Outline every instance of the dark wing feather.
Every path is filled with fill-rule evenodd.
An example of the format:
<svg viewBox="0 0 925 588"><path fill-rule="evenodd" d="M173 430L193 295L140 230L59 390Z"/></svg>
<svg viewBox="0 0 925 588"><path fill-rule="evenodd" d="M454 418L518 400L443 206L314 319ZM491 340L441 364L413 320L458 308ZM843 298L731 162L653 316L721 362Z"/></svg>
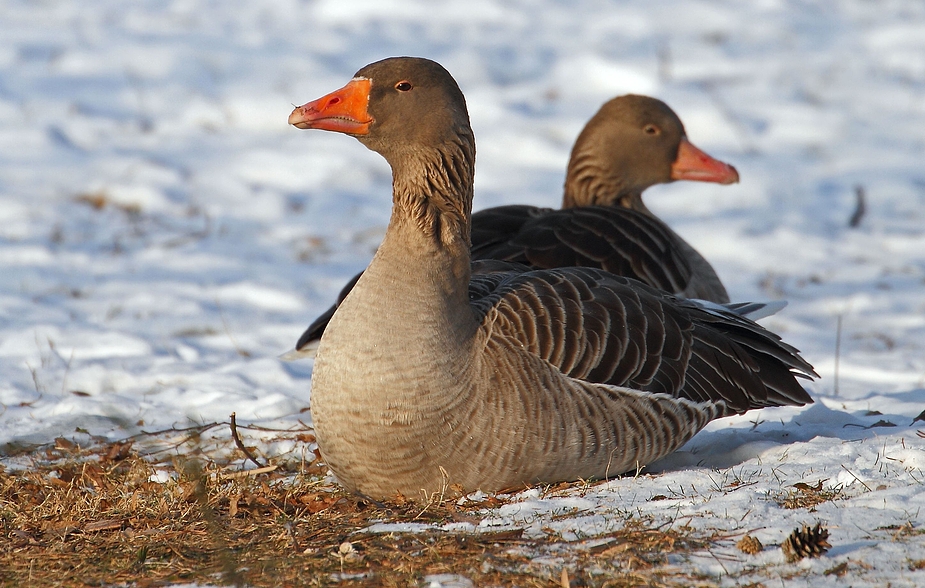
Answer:
<svg viewBox="0 0 925 588"><path fill-rule="evenodd" d="M472 251L473 259L498 259L518 262L539 269L566 267L595 267L622 276L630 277L667 292L680 293L688 287L693 273L689 263L680 253L682 248L676 236L659 221L639 212L627 208L594 206L559 210L539 209L528 207L505 207L484 210L473 216Z"/></svg>
<svg viewBox="0 0 925 588"><path fill-rule="evenodd" d="M629 279L585 267L548 270L499 272L490 276L474 275L469 297L485 328L490 322L492 335L506 337L551 363L568 376L595 383L610 384L700 401L725 401L725 414L740 413L752 408L809 403L813 402L794 376L812 377L816 374L796 350L759 325L730 311L703 308L694 301L681 300Z"/></svg>
<svg viewBox="0 0 925 588"><path fill-rule="evenodd" d="M489 255L481 255L480 251L487 251L493 247L506 242L519 233L527 223L533 219L544 216L554 210L524 205L509 205L489 208L473 213L471 221L471 238L473 259L502 259Z"/></svg>

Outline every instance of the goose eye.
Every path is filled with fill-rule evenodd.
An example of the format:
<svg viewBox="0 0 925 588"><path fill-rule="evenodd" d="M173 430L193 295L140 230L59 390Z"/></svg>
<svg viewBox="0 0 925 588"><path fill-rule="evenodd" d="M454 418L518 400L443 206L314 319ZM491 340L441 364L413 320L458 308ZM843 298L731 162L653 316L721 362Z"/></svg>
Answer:
<svg viewBox="0 0 925 588"><path fill-rule="evenodd" d="M404 80L399 82L395 85L395 89L401 92L406 92L411 90L414 86L408 81Z"/></svg>
<svg viewBox="0 0 925 588"><path fill-rule="evenodd" d="M649 124L651 125L647 125L644 127L644 131L646 134L653 135L657 135L660 133L660 129L654 125Z"/></svg>

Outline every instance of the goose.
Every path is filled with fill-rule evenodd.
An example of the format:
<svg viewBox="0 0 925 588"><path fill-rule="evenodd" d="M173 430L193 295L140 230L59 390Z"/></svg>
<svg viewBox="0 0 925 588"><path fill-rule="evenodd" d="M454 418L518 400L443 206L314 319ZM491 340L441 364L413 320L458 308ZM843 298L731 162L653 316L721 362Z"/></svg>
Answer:
<svg viewBox="0 0 925 588"><path fill-rule="evenodd" d="M630 94L614 98L605 103L583 128L572 149L564 185L562 206L560 210L524 205L511 205L487 208L473 214L471 221L472 258L509 260L544 269L573 266L595 267L636 279L660 289L685 297L727 303L730 299L716 271L700 253L658 217L643 202L642 193L653 185L681 180L731 184L739 181L737 169L705 153L688 140L682 120L667 104L653 97ZM313 321L300 337L288 358L312 357L323 332L334 311L359 278L358 274L342 289L335 304Z"/></svg>
<svg viewBox="0 0 925 588"><path fill-rule="evenodd" d="M677 449L713 419L767 406L802 405L813 402L797 379L819 377L798 351L761 326L718 304L703 305L596 268L573 267L539 270L500 260L472 263L469 241L476 147L464 97L453 77L438 63L422 58L393 57L364 66L343 88L293 110L288 122L299 129L319 129L349 134L386 159L392 170L392 211L384 239L368 267L333 314L319 344L312 374L311 413L321 456L339 482L349 490L374 499L427 500L444 493L493 492L579 479L604 479L643 467Z"/></svg>

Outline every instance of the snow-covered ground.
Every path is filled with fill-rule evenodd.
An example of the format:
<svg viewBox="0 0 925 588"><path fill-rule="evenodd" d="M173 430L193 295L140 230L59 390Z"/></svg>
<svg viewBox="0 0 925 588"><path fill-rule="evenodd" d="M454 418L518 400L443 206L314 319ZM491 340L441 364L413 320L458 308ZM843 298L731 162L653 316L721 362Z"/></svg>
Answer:
<svg viewBox="0 0 925 588"><path fill-rule="evenodd" d="M764 323L802 350L823 378L808 386L817 404L801 409L773 409L714 423L681 451L638 478L620 479L565 498L525 494L483 525L519 523L584 536L601 533L628 511L668 518L696 527L751 531L766 544L780 543L795 526L820 521L830 527L833 549L821 559L786 565L778 550L748 557L734 549L685 563L730 584L794 575L786 585L844 585L846 578L821 573L845 561L853 586L925 586L925 443L913 418L925 409L925 3L906 0L648 0L616 3L590 0L417 0L113 1L1 0L0 5L0 444L42 443L80 429L117 438L145 430L223 420L234 410L240 422L289 427L308 420L311 362L281 363L277 358L333 299L345 280L366 265L384 230L389 210L390 172L382 159L341 134L299 132L285 123L292 107L340 87L364 64L391 55L420 55L438 60L453 73L467 97L479 148L475 208L511 203L558 205L569 148L582 125L608 97L628 92L653 94L675 107L697 145L738 167L743 181L735 186L676 184L648 191L647 203L713 262L735 300L787 298L790 306ZM811 509L783 509L777 504L798 482L820 482L840 497ZM848 227L859 188L866 194L866 211L857 228ZM577 507L575 517L547 517Z"/></svg>

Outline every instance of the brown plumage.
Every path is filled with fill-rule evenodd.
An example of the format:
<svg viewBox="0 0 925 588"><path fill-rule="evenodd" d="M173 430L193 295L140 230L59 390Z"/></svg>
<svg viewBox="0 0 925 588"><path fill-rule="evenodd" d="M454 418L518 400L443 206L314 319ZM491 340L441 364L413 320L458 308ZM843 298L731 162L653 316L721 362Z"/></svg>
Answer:
<svg viewBox="0 0 925 588"><path fill-rule="evenodd" d="M815 377L812 367L777 336L721 306L679 299L640 283L593 267L534 270L516 263L493 261L471 263L469 239L475 147L462 92L441 65L418 58L392 58L366 66L345 88L294 110L289 120L296 126L349 133L386 158L393 170L393 211L384 240L371 263L334 314L319 346L312 379L312 415L321 454L335 475L347 488L380 499L399 493L418 500L457 484L464 490L496 491L528 484L608 477L649 463L675 450L715 417L761 407L813 402L794 376Z"/></svg>
<svg viewBox="0 0 925 588"><path fill-rule="evenodd" d="M726 184L739 181L735 169L706 155L687 140L683 124L674 111L661 101L647 96L627 95L610 100L591 118L577 139L570 158L564 188L563 202L560 210L523 205L511 205L485 209L471 215L472 258L514 261L539 269L577 266L592 267L635 279L666 292L721 303L729 302L729 297L714 269L700 254L646 207L641 194L652 185L680 180L706 181ZM296 355L310 356L335 310L355 283L358 275L342 289L336 303L309 326L296 343Z"/></svg>

